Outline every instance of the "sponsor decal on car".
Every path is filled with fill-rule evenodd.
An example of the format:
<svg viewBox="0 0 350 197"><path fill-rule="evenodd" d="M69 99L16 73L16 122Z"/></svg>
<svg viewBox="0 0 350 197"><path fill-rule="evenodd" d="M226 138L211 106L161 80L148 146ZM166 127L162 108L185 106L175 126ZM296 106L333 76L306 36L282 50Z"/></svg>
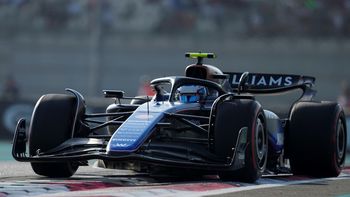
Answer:
<svg viewBox="0 0 350 197"><path fill-rule="evenodd" d="M289 76L282 76L264 75L251 75L248 83L250 85L262 86L271 87L275 87L288 86L292 85L293 81L293 77ZM235 84L238 85L239 83L240 75L236 74L235 74L231 76L230 81L231 84Z"/></svg>
<svg viewBox="0 0 350 197"><path fill-rule="evenodd" d="M251 73L250 73L248 77L248 79L247 84L254 87L274 88L281 87L290 86L294 84L297 84L300 78L300 76L296 75L287 75L271 74ZM233 87L237 87L239 83L240 78L242 74L243 73L234 73L230 72L232 73L225 73L229 75L229 82Z"/></svg>

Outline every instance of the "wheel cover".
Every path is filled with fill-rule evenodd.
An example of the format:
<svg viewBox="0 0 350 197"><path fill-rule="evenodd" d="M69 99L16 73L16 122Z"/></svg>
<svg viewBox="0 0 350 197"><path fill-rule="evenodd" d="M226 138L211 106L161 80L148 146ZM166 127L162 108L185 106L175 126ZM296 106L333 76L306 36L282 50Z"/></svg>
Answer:
<svg viewBox="0 0 350 197"><path fill-rule="evenodd" d="M258 118L256 123L255 142L255 147L258 161L257 159L258 168L260 169L263 169L266 163L267 147L267 143L264 125L263 124L260 118Z"/></svg>
<svg viewBox="0 0 350 197"><path fill-rule="evenodd" d="M336 141L337 153L337 161L339 165L341 165L344 159L343 160L344 156L346 147L345 142L346 144L346 136L343 122L340 118L337 125Z"/></svg>

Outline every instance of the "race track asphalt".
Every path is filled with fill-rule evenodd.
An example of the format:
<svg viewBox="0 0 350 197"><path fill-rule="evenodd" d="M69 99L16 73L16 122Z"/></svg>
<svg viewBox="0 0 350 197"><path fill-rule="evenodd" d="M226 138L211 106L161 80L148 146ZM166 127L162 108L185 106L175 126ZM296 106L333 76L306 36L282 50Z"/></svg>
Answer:
<svg viewBox="0 0 350 197"><path fill-rule="evenodd" d="M269 197L273 196L294 197L350 197L350 179L341 179L343 180L321 181L313 183L308 183L292 185L278 187L262 189L258 189L234 193L235 197ZM213 195L216 197L229 197L233 196L232 192L227 194Z"/></svg>
<svg viewBox="0 0 350 197"><path fill-rule="evenodd" d="M90 166L80 167L76 174L72 177L68 179L50 179L35 175L31 169L30 164L11 161L7 162L0 162L0 197L25 196L131 196L141 196L145 197L154 196L179 196L183 197L188 196L285 196L321 196L350 197L350 169L346 169L340 177L328 179L314 179L307 177L286 176L270 177L264 177L254 184L250 184L235 182L224 182L220 180L215 176L200 177L194 178L183 178L181 179L168 177L158 178L151 177L145 174L136 174L132 171L112 170L96 168Z"/></svg>

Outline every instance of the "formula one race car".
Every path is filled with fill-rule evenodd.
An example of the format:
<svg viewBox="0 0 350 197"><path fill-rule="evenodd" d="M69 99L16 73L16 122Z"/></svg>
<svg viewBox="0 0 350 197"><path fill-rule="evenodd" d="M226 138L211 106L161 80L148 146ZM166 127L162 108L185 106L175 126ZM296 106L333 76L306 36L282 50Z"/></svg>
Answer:
<svg viewBox="0 0 350 197"><path fill-rule="evenodd" d="M265 173L289 173L319 177L331 177L338 176L344 164L346 152L346 122L342 107L335 102L312 101L316 91L312 89L315 78L308 76L273 74L223 72L214 66L203 64L203 58L215 58L214 53L187 53L186 57L197 59L197 63L188 66L185 71L185 76L174 76L155 79L150 84L156 94L151 98L141 96L132 98L124 96L124 92L116 90L104 90L104 97L114 98L115 102L108 106L105 113L87 114L83 96L75 90L67 89L70 94L51 94L43 95L36 104L28 130L24 119L19 120L15 133L12 154L17 161L30 162L35 174L51 177L71 177L81 165L87 165L87 160L97 159L101 167L119 169L128 169L155 174L165 174L173 172L177 174L217 174L222 180L237 180L247 182L254 182ZM290 108L288 118L281 119L275 113L262 107L253 95L285 92L301 88L303 94ZM131 104L122 104L121 99L132 99ZM108 134L102 132L101 128L107 128Z"/></svg>

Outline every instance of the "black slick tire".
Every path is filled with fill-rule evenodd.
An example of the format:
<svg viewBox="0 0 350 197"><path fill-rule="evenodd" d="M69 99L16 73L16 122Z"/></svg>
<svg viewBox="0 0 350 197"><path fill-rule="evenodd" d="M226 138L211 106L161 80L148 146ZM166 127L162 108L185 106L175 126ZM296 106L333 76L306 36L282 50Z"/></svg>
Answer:
<svg viewBox="0 0 350 197"><path fill-rule="evenodd" d="M291 112L289 128L286 138L286 148L290 161L291 169L294 174L304 175L318 177L334 177L338 176L341 170L344 165L346 152L346 142L347 136L345 118L344 112L339 104L331 102L300 102L295 104Z"/></svg>
<svg viewBox="0 0 350 197"><path fill-rule="evenodd" d="M232 101L225 101L217 106L217 111L214 132L215 147L214 152L221 157L228 157L232 156L232 149L235 145L238 135L239 130L244 127L247 127L247 145L245 155L245 166L241 169L229 171L223 171L219 172L219 177L223 180L236 181L234 180L252 183L253 182L260 178L266 167L267 159L267 137L264 114L261 105L256 101L248 99L237 100Z"/></svg>
<svg viewBox="0 0 350 197"><path fill-rule="evenodd" d="M74 96L57 94L48 94L41 97L37 103L34 109L29 130L29 154L33 156L38 154L38 152L45 152L57 146L71 137L71 131L73 126L73 122L76 109L76 100ZM73 175L78 168L77 164L70 162L31 162L32 168L36 174L49 177L69 177Z"/></svg>

